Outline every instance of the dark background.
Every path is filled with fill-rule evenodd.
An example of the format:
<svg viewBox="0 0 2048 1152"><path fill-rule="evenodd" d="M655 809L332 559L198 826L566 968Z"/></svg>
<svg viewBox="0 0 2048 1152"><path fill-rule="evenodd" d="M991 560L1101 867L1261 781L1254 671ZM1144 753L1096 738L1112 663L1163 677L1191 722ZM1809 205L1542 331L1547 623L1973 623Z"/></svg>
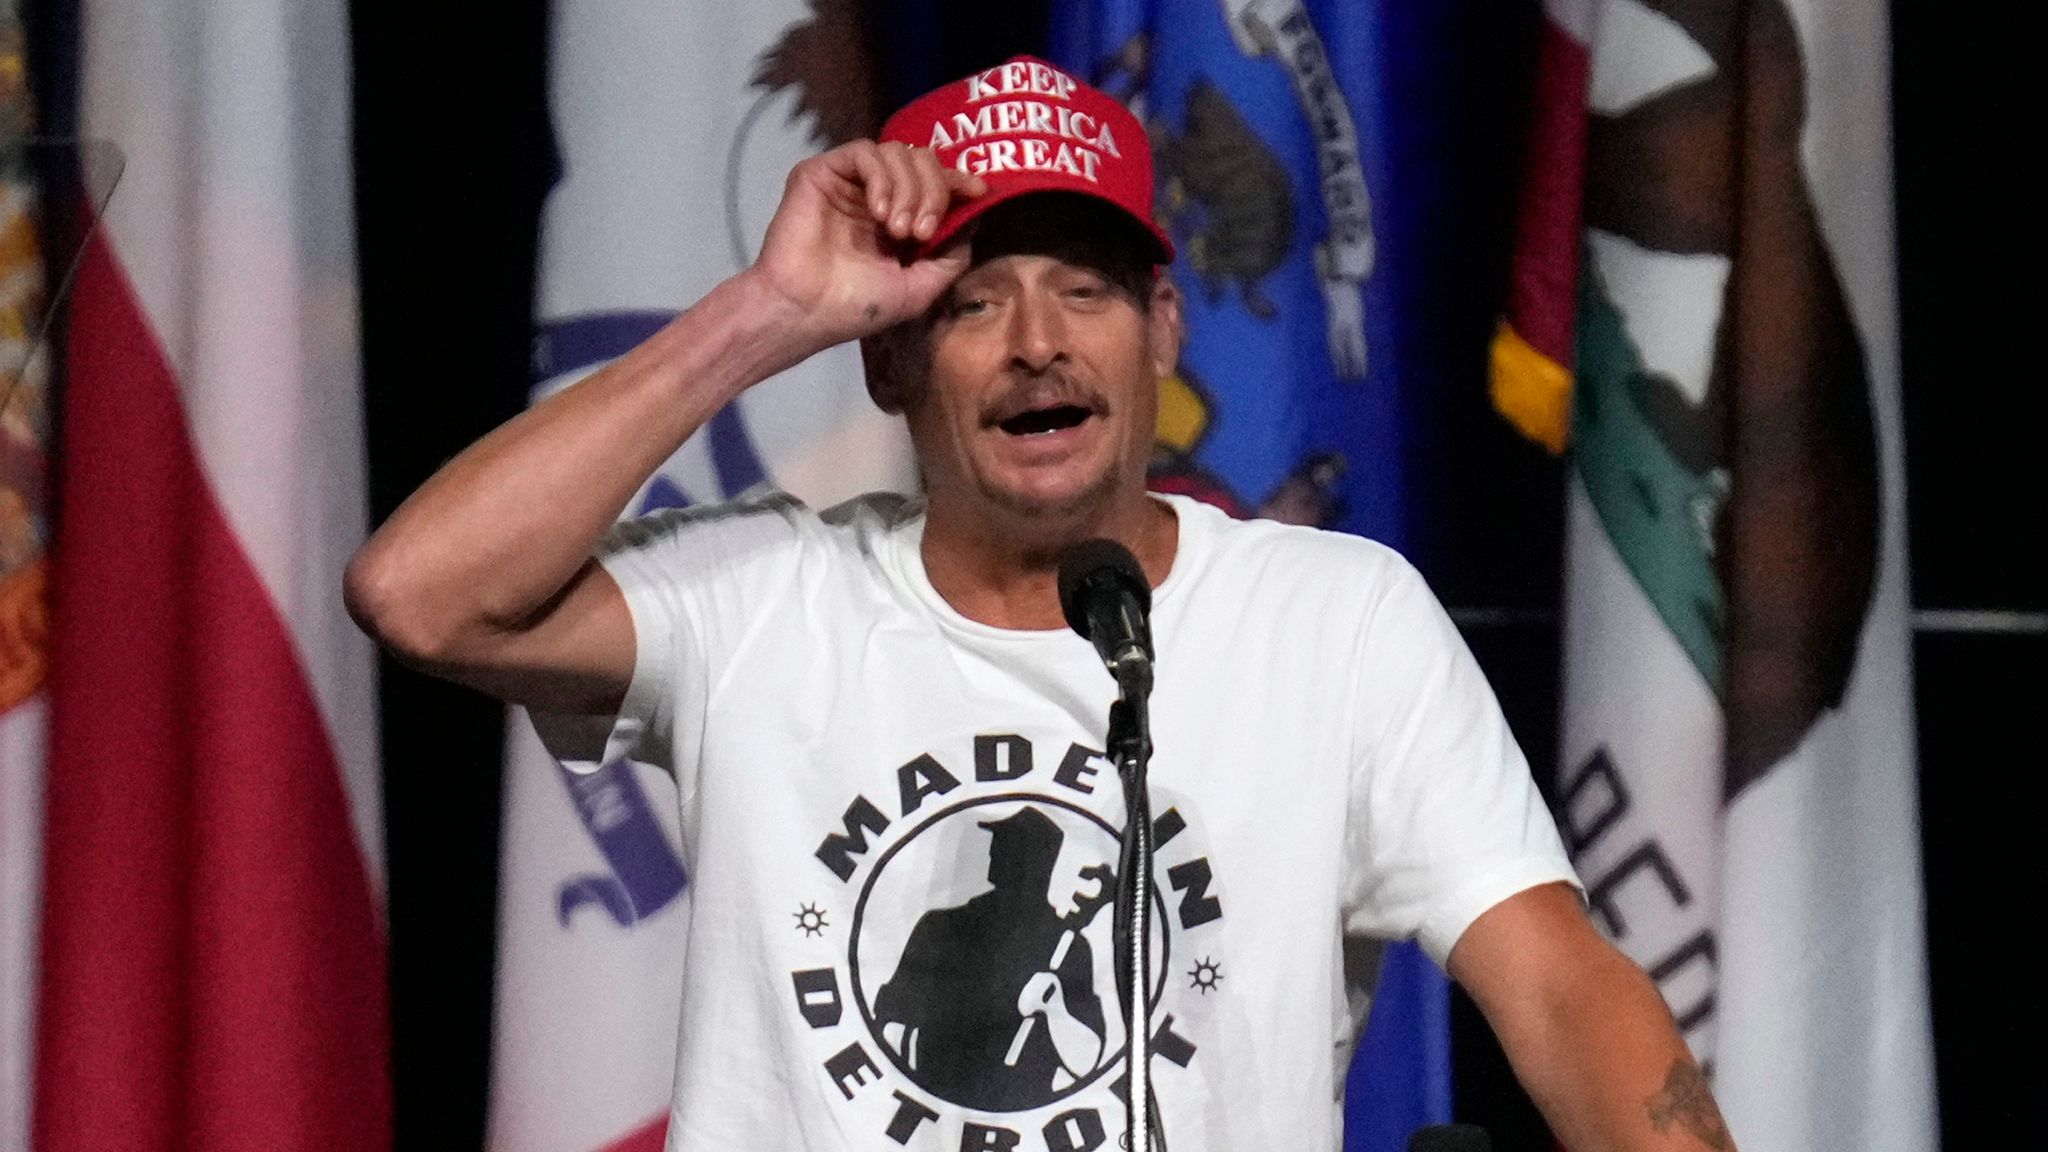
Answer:
<svg viewBox="0 0 2048 1152"><path fill-rule="evenodd" d="M2043 764L2039 733L2023 732L2048 685L2048 635L1959 630L1932 609L2048 611L2041 543L2042 372L2027 338L2040 327L2012 254L2039 251L2020 206L2041 197L2010 171L2019 136L2018 42L1928 5L1897 4L1893 13L1899 258L1914 602L1929 943L1944 1142L1952 1150L2003 1146L2033 1083L2034 996L2014 991L2033 950L2015 943L2040 901L2040 866L2021 863L2032 811L2018 793ZM524 404L537 213L554 169L546 113L546 5L543 3L355 4L357 189L372 514L380 521L438 465ZM1502 284L1536 3L1515 0L1471 21L1458 98L1473 142L1457 216L1469 229L1469 256L1445 277L1446 306L1462 308L1471 344L1443 352L1427 424L1442 429L1410 484L1423 503L1413 551L1453 609L1495 610L1466 631L1541 779L1555 770L1562 486L1560 464L1516 438L1486 407L1483 352ZM502 711L495 703L385 663L383 696L399 1148L470 1149L482 1145L491 1016ZM891 95L906 95L1043 42L1043 0L1019 0L970 19L936 0L897 0L884 6L927 29L913 59L884 59ZM1468 1002L1455 1008L1459 1117L1490 1126L1503 1150L1550 1146ZM2023 901L2018 917L1993 913L1992 897Z"/></svg>

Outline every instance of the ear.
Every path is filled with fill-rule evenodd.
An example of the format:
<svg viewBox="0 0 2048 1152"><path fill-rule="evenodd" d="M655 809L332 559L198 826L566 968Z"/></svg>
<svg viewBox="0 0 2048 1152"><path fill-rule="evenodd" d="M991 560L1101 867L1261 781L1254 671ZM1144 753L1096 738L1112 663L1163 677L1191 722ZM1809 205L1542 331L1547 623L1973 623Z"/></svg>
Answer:
<svg viewBox="0 0 2048 1152"><path fill-rule="evenodd" d="M1148 317L1148 344L1152 357L1152 368L1156 378L1164 378L1176 371L1184 332L1180 293L1168 270L1160 268L1153 282Z"/></svg>

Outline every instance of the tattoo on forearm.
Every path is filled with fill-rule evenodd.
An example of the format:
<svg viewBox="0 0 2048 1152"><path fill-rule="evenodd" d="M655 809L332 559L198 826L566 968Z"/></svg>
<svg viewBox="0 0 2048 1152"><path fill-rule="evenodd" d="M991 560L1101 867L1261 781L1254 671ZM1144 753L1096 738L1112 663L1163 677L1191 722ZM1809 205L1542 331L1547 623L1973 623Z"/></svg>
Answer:
<svg viewBox="0 0 2048 1152"><path fill-rule="evenodd" d="M1646 1101L1649 1120L1660 1134L1667 1133L1676 1125L1689 1132L1708 1148L1723 1152L1734 1149L1734 1143L1719 1112L1705 1077L1697 1065L1687 1058L1674 1060L1662 1089Z"/></svg>

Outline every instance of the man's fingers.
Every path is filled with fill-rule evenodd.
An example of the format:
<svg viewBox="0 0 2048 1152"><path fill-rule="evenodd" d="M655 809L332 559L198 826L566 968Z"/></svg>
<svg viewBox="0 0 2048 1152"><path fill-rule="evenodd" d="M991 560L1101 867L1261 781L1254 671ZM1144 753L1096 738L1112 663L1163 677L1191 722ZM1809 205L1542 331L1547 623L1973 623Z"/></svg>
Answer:
<svg viewBox="0 0 2048 1152"><path fill-rule="evenodd" d="M944 215L955 199L971 199L987 192L987 185L982 178L954 168L949 168L939 165L935 153L932 161L939 180L937 215L932 218L932 231L936 230L939 217ZM920 237L929 237L931 231L922 232Z"/></svg>
<svg viewBox="0 0 2048 1152"><path fill-rule="evenodd" d="M950 198L945 189L945 182L935 155L929 149L913 147L906 149L905 156L916 187L916 194L910 206L911 217L909 238L921 241L931 235Z"/></svg>
<svg viewBox="0 0 2048 1152"><path fill-rule="evenodd" d="M885 214L877 218L891 236L898 240L906 240L912 236L922 192L921 183L908 147L901 142L882 143L877 150L891 178L891 187Z"/></svg>
<svg viewBox="0 0 2048 1152"><path fill-rule="evenodd" d="M952 194L943 169L934 153L928 149L912 149L909 154L918 179L920 192L913 229L914 237L920 241L928 238L935 232L938 222L950 205Z"/></svg>
<svg viewBox="0 0 2048 1152"><path fill-rule="evenodd" d="M884 218L892 185L889 173L875 145L865 140L844 146L827 155L844 161L852 166L852 174L859 184L861 197L871 217L879 220Z"/></svg>
<svg viewBox="0 0 2048 1152"><path fill-rule="evenodd" d="M933 151L896 142L853 141L818 157L833 174L854 183L868 215L887 236L900 241L929 239L955 198L969 199L984 194L988 187L982 178L942 165Z"/></svg>

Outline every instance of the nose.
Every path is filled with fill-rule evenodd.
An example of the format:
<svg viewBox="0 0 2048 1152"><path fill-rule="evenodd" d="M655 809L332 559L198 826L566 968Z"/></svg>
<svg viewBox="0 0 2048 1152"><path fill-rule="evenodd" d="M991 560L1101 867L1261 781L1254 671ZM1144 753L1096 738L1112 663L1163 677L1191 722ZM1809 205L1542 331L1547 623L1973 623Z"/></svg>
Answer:
<svg viewBox="0 0 2048 1152"><path fill-rule="evenodd" d="M1055 301L1040 293L1027 291L1021 294L1011 313L1010 347L1012 367L1035 375L1044 373L1067 359L1064 318Z"/></svg>

